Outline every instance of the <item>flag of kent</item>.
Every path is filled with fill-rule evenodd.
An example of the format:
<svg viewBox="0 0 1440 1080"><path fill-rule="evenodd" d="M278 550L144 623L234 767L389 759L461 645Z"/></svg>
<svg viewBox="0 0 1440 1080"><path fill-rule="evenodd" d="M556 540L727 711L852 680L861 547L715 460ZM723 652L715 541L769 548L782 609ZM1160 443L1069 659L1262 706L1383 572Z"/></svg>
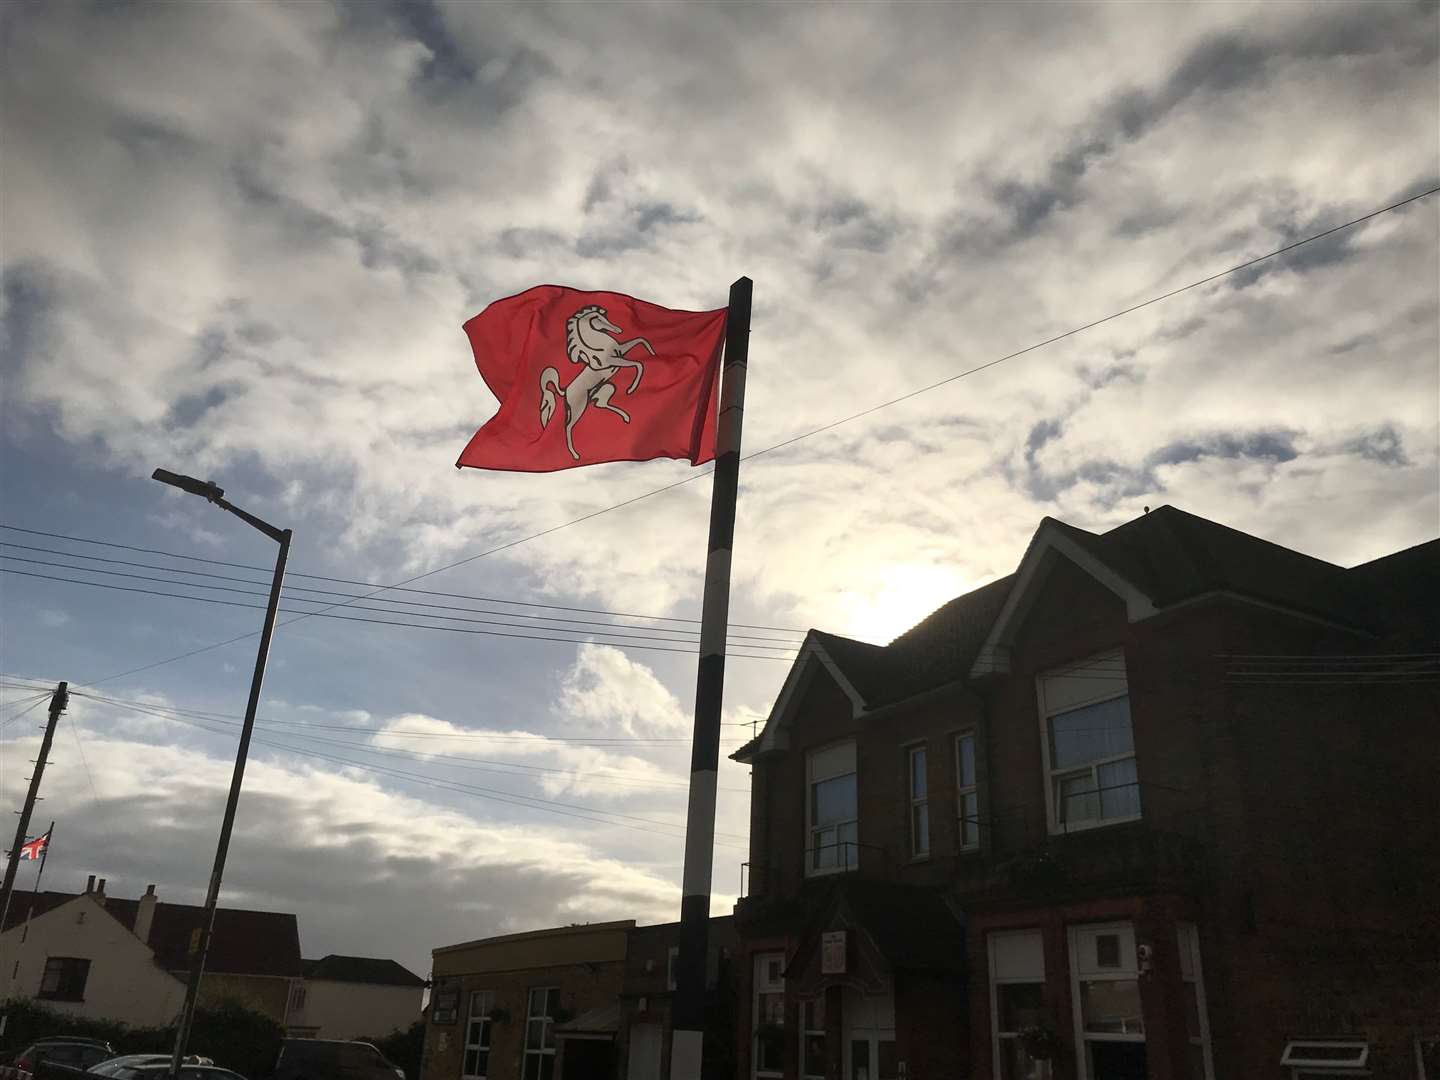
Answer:
<svg viewBox="0 0 1440 1080"><path fill-rule="evenodd" d="M465 324L479 371L500 403L497 413L471 438L456 465L501 470L545 472L602 462L679 458L698 465L715 457L717 387L727 310L697 312L672 310L619 293L585 291L544 284L495 302Z"/></svg>

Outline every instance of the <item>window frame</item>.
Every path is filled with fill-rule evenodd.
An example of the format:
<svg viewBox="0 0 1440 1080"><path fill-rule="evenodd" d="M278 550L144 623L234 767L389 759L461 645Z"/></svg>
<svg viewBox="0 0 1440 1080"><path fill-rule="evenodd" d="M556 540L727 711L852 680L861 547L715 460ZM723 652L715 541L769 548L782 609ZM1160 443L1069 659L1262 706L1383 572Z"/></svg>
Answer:
<svg viewBox="0 0 1440 1080"><path fill-rule="evenodd" d="M1047 988L1048 968L1045 961L1044 929L1033 927L989 932L986 936L990 1017L990 1032L992 1056L992 1075L998 1079L1002 1072L1001 1041L1018 1041L1018 1031L1000 1032L999 987L1003 985L1039 985L1043 996ZM1031 938L1037 940L1040 947L1041 969L1038 977L998 976L997 971L997 955L996 942L1008 938ZM1042 1069L1050 1076L1050 1067L1047 1061Z"/></svg>
<svg viewBox="0 0 1440 1080"><path fill-rule="evenodd" d="M1148 1035L1145 1031L1141 975L1137 953L1134 923L1128 920L1102 923L1078 923L1067 926L1070 966L1070 987L1072 1002L1077 1080L1091 1080L1088 1042L1121 1042L1148 1046ZM1133 981L1136 985L1137 999L1141 1006L1141 1030L1137 1032L1086 1032L1081 987L1082 982L1120 982ZM1121 937L1120 963L1116 968L1082 974L1080 951L1081 935L1115 933Z"/></svg>
<svg viewBox="0 0 1440 1080"><path fill-rule="evenodd" d="M858 760L856 740L850 737L808 750L805 756L805 787L804 791L806 830L803 857L806 878L849 872L859 868L858 840L859 805ZM815 825L815 805L814 790L817 784L854 775L855 798L854 817L829 823L822 827ZM851 770L815 779L814 763L820 755L849 746ZM830 866L816 866L819 850L829 846L836 847L835 865ZM816 841L817 833L833 829L837 837L832 845L820 845ZM856 838L853 842L839 840L839 829L853 824ZM852 866L849 849L852 845L856 850Z"/></svg>
<svg viewBox="0 0 1440 1080"><path fill-rule="evenodd" d="M783 1078L783 1055L780 1069L764 1070L760 1068L761 997L776 994L781 995L782 1002L780 1026L784 1027L784 973L785 954L781 951L772 951L754 953L752 969L751 1020L751 1064L750 1073L753 1078ZM771 961L778 961L780 974L778 979L772 979L763 971Z"/></svg>
<svg viewBox="0 0 1440 1080"><path fill-rule="evenodd" d="M979 809L979 749L977 729L972 728L955 732L953 738L955 763L956 797L957 850L962 853L977 852L981 847L981 839ZM962 741L969 739L971 744L972 784L964 785L963 756L961 750ZM967 818L965 811L966 796L973 796L975 801L974 816ZM966 820L973 826L974 836L973 842L966 843Z"/></svg>
<svg viewBox="0 0 1440 1080"><path fill-rule="evenodd" d="M550 1080L554 1079L554 1064L556 1052L553 1035L550 1041L552 1045L546 1047L546 1031L552 1031L555 1023L553 1015L552 994L557 1000L561 987L553 985L542 985L527 988L526 1024L522 1059L521 1080L531 1080L528 1063L532 1056L538 1058L534 1080L546 1080L543 1076L544 1057L550 1057ZM530 1042L531 1023L535 1021L542 1021L539 1047L531 1047ZM544 1014L532 1013L536 993L544 994L543 1002Z"/></svg>
<svg viewBox="0 0 1440 1080"><path fill-rule="evenodd" d="M494 1010L495 991L488 989L471 989L469 993L466 1021L462 1036L461 1080L487 1080L489 1057L492 1049L490 1040L493 1023L489 1014ZM483 1051L486 1056L486 1070L472 1073L466 1069L467 1059L472 1051L479 1053ZM471 1042L472 1026L479 1021L482 1043ZM477 1017L476 1008L477 998L486 1006Z"/></svg>
<svg viewBox="0 0 1440 1080"><path fill-rule="evenodd" d="M932 825L929 812L928 742L918 741L904 746L908 790L907 813L907 825L909 836L909 856L912 861L922 861L929 858L933 849ZM920 757L921 775L924 781L924 791L916 795L916 757ZM923 816L925 844L923 849L918 846L919 830L916 823ZM858 812L858 791L857 787L857 816Z"/></svg>
<svg viewBox="0 0 1440 1080"><path fill-rule="evenodd" d="M802 1080L825 1080L825 1057L823 1048L820 1062L812 1063L819 1067L807 1071L807 1065L811 1064L806 1053L808 1039L815 1036L821 1037L823 1046L823 1040L826 1034L826 1004L823 993L814 999L801 1001L799 1009L799 1075ZM811 1022L818 1017L819 1024Z"/></svg>
<svg viewBox="0 0 1440 1080"><path fill-rule="evenodd" d="M1181 922L1176 924L1177 942L1180 951L1182 984L1194 983L1199 1025L1199 1037L1190 1037L1187 1030L1187 1039L1190 1045L1199 1045L1202 1051L1203 1073L1205 1080L1215 1080L1212 1043L1199 943L1198 927L1195 923ZM1192 971L1186 974L1187 958Z"/></svg>
<svg viewBox="0 0 1440 1080"><path fill-rule="evenodd" d="M1129 751L1091 760L1082 765L1054 768L1051 752L1052 719L1080 709L1130 697L1127 667L1123 648L1110 649L1035 675L1036 702L1038 707L1048 831L1049 835L1061 835L1133 822L1143 819L1143 801L1140 796L1138 754L1135 744L1133 711L1126 709L1130 714L1131 747ZM1094 785L1097 798L1102 793L1097 771L1100 767L1127 760L1135 761L1137 811L1133 814L1111 817L1099 817L1073 822L1062 821L1060 815L1058 781L1088 771ZM1095 694L1054 706L1047 700L1046 688L1049 681L1063 679L1067 676L1093 679L1097 684ZM1095 675L1074 675L1102 664L1114 664L1111 670L1118 673L1113 680ZM1107 682L1116 684L1102 689Z"/></svg>
<svg viewBox="0 0 1440 1080"><path fill-rule="evenodd" d="M42 970L40 987L36 995L37 1000L57 1001L75 1003L83 1003L89 975L93 966L92 958L67 956L47 956ZM58 962L61 966L55 970L55 987L47 991L46 985L52 969L51 965ZM73 986L74 978L72 973L76 968L65 968L66 964L73 965L83 965L78 968L80 972L78 988ZM67 973L72 976L67 980Z"/></svg>

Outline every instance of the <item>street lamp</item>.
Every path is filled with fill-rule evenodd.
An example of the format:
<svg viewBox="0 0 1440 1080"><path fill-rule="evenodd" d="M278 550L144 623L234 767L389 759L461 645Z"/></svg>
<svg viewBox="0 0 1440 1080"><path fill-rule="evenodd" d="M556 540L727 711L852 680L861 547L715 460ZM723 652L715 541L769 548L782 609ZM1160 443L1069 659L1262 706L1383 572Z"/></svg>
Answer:
<svg viewBox="0 0 1440 1080"><path fill-rule="evenodd" d="M182 1059L185 1054L212 932L219 891L231 836L269 650L272 638L292 533L290 529L279 529L233 505L224 498L224 491L212 481L204 481L156 468L153 479L200 497L234 515L278 543L279 548L230 787L197 940L192 940L193 949L185 999L177 1029L170 1070L171 1080L179 1080Z"/></svg>

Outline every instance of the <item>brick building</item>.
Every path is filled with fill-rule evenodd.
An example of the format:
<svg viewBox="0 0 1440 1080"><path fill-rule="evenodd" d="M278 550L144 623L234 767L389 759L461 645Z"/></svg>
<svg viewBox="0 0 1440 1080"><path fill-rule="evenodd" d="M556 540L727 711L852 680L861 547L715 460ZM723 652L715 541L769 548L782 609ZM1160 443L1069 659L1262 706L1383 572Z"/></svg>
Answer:
<svg viewBox="0 0 1440 1080"><path fill-rule="evenodd" d="M433 973L421 1075L423 1080L658 1080L668 1075L674 983L673 963L679 937L679 923L639 927L631 920L541 930L479 940L432 950ZM734 1073L735 992L730 963L736 942L732 916L711 919L707 973L709 1001L705 1070L705 1080L730 1080Z"/></svg>
<svg viewBox="0 0 1440 1080"><path fill-rule="evenodd" d="M1045 518L1014 574L956 598L884 648L812 630L759 736L733 755L753 767L749 885L737 908L741 994L738 1077L831 1080L1284 1078L1318 1075L1416 1076L1418 1042L1440 1027L1440 831L1434 808L1440 748L1440 540L1346 570L1165 506L1100 536Z"/></svg>

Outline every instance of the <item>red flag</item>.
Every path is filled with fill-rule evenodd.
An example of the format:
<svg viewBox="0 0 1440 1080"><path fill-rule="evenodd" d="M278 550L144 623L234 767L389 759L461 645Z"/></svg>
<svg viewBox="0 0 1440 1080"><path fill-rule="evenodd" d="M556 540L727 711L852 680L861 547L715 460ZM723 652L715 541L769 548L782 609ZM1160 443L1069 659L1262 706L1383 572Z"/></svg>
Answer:
<svg viewBox="0 0 1440 1080"><path fill-rule="evenodd" d="M495 302L464 324L480 373L500 403L497 413L471 438L456 465L511 471L552 471L608 461L680 458L698 464L714 459L717 379L727 310L701 312L675 311L614 292L587 292L545 284Z"/></svg>

